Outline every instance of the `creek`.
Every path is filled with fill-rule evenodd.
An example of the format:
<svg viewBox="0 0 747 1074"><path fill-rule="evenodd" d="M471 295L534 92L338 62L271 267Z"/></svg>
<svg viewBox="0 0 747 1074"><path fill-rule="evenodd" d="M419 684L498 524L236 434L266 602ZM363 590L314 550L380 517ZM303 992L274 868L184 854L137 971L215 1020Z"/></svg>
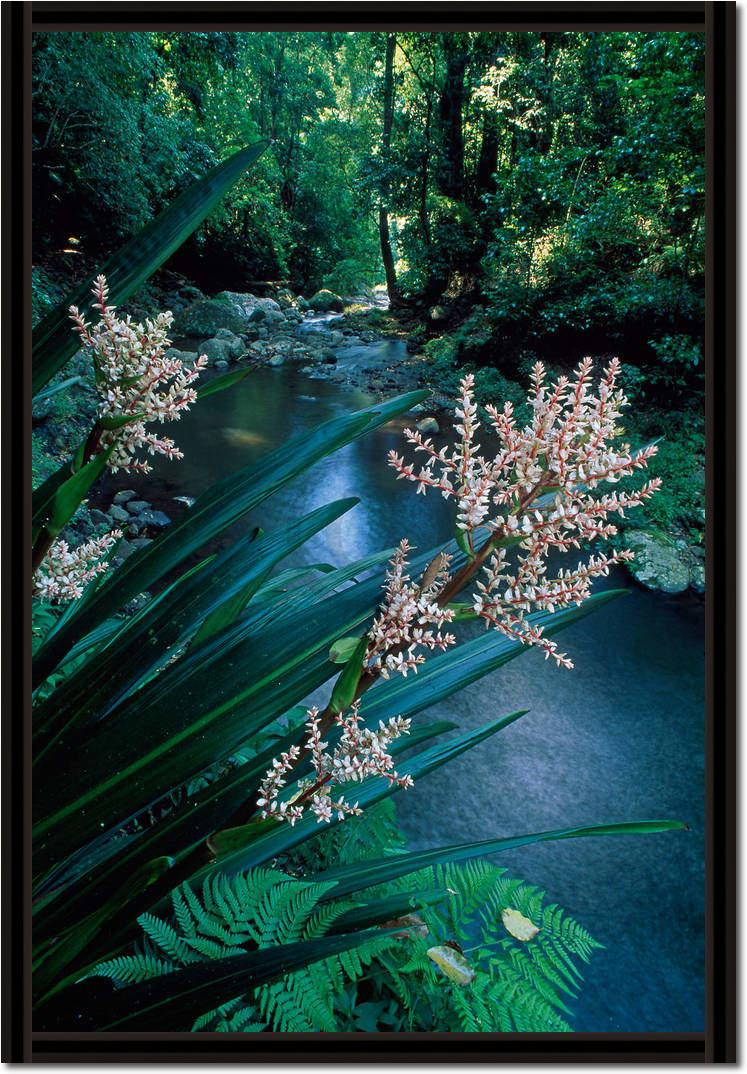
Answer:
<svg viewBox="0 0 747 1074"><path fill-rule="evenodd" d="M602 582L629 592L561 634L561 648L572 656L576 670L565 672L531 651L428 712L428 719L450 719L463 730L523 707L531 711L507 729L397 797L398 814L412 849L581 824L664 817L685 819L691 830L644 837L596 838L549 843L497 856L496 863L543 888L605 946L592 957L580 998L571 1004L575 1030L593 1032L699 1032L703 1031L704 621L702 602L691 598L670 598L642 590L623 572ZM202 400L172 431L185 456L181 463L157 461L152 478L166 512L173 496L198 496L225 474L243 467L323 420L373 403L371 393L288 364L277 368L261 367L233 388ZM403 535L422 550L452 536L452 509L442 498L417 496L409 483L397 482L385 459L390 448L402 449L403 419L349 445L282 490L247 522L270 530L336 498L356 495L361 503L295 554L293 563L344 563L395 544ZM354 373L398 364L407 352L400 340L338 347L336 371ZM317 316L305 330L327 332L335 319Z"/></svg>

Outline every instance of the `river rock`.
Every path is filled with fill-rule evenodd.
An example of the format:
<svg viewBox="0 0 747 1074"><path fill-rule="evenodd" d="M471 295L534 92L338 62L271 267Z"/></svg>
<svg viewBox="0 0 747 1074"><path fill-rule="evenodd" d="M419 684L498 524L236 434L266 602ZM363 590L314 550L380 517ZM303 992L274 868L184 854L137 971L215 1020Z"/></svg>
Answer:
<svg viewBox="0 0 747 1074"><path fill-rule="evenodd" d="M344 308L344 304L342 298L331 291L326 289L321 289L313 295L309 302L309 307L316 312L342 312Z"/></svg>
<svg viewBox="0 0 747 1074"><path fill-rule="evenodd" d="M91 521L97 528L102 526L111 527L111 517L104 512L96 508L92 508L89 513Z"/></svg>
<svg viewBox="0 0 747 1074"><path fill-rule="evenodd" d="M416 428L423 433L439 433L440 429L439 425L435 417L431 416L427 416L416 423Z"/></svg>
<svg viewBox="0 0 747 1074"><path fill-rule="evenodd" d="M139 515L148 510L152 506L149 502L142 500L131 500L126 503L126 508L131 515Z"/></svg>
<svg viewBox="0 0 747 1074"><path fill-rule="evenodd" d="M132 544L124 539L119 541L116 548L112 554L110 562L111 566L115 568L119 566L131 555L136 551Z"/></svg>
<svg viewBox="0 0 747 1074"><path fill-rule="evenodd" d="M113 505L108 509L107 513L110 519L116 522L125 523L129 522L130 516L128 512L124 507L117 505Z"/></svg>
<svg viewBox="0 0 747 1074"><path fill-rule="evenodd" d="M138 517L138 521L142 527L147 527L157 529L161 529L171 524L171 520L164 512L156 510L145 510Z"/></svg>
<svg viewBox="0 0 747 1074"><path fill-rule="evenodd" d="M206 296L204 294L200 289L192 285L186 285L180 288L180 293L183 298L191 302L204 300Z"/></svg>
<svg viewBox="0 0 747 1074"><path fill-rule="evenodd" d="M692 565L690 572L690 586L696 593L703 594L705 591L705 564L701 562Z"/></svg>
<svg viewBox="0 0 747 1074"><path fill-rule="evenodd" d="M193 303L178 313L174 321L173 332L175 336L200 337L212 337L220 328L225 328L234 333L242 332L248 320L231 302L215 299L208 299Z"/></svg>
<svg viewBox="0 0 747 1074"><path fill-rule="evenodd" d="M297 307L300 311L304 312L308 311L310 308L309 302L302 296L300 294L296 299L296 303Z"/></svg>
<svg viewBox="0 0 747 1074"><path fill-rule="evenodd" d="M247 316L248 323L255 325L258 324L276 326L286 323L286 318L282 311L273 309L269 309L258 305L249 312Z"/></svg>
<svg viewBox="0 0 747 1074"><path fill-rule="evenodd" d="M244 343L233 334L232 339L216 338L205 340L200 346L201 353L207 356L210 365L215 366L219 363L227 363L244 352Z"/></svg>
<svg viewBox="0 0 747 1074"><path fill-rule="evenodd" d="M224 360L219 360L214 363L214 367L216 371L223 372L227 371L229 368L229 363Z"/></svg>
<svg viewBox="0 0 747 1074"><path fill-rule="evenodd" d="M243 293L224 291L216 295L216 299L229 305L247 320L252 312L257 309L263 309L266 314L273 313L281 313L281 307L277 301L268 297L259 297L249 293Z"/></svg>
<svg viewBox="0 0 747 1074"><path fill-rule="evenodd" d="M137 494L134 490L123 489L117 492L113 498L113 503L117 505L126 504L127 502L136 498Z"/></svg>
<svg viewBox="0 0 747 1074"><path fill-rule="evenodd" d="M230 329L220 328L215 334L214 338L219 340L228 342L234 344L241 343L237 335L229 330Z"/></svg>
<svg viewBox="0 0 747 1074"><path fill-rule="evenodd" d="M275 299L282 310L287 310L293 308L295 304L295 300L291 291L286 288L279 288L275 294Z"/></svg>
<svg viewBox="0 0 747 1074"><path fill-rule="evenodd" d="M137 595L124 605L122 611L127 616L133 616L142 610L152 599L148 591ZM138 543L133 540L132 545Z"/></svg>
<svg viewBox="0 0 747 1074"><path fill-rule="evenodd" d="M673 594L684 592L690 585L690 568L684 559L682 551L669 536L659 531L653 532L642 530L627 530L625 537L626 543L635 553L635 558L629 565L630 571L639 583L650 590Z"/></svg>

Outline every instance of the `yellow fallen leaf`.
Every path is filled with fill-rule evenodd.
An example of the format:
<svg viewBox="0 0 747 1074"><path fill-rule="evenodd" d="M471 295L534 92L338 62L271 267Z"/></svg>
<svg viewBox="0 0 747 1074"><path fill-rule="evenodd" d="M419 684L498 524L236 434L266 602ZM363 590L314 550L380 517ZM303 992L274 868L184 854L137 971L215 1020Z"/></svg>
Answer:
<svg viewBox="0 0 747 1074"><path fill-rule="evenodd" d="M508 932L517 939L523 942L527 942L534 938L540 930L533 922L518 911L510 908L507 908L502 911L502 920L505 927Z"/></svg>
<svg viewBox="0 0 747 1074"><path fill-rule="evenodd" d="M476 975L465 956L449 946L437 946L431 948L426 952L428 957L437 964L444 974L459 985L464 986L472 982Z"/></svg>

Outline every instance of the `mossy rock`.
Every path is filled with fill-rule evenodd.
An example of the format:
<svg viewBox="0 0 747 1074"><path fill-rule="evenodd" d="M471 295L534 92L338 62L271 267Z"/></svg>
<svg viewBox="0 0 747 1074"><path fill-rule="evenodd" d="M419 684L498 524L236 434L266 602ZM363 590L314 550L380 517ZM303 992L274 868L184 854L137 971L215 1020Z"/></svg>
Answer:
<svg viewBox="0 0 747 1074"><path fill-rule="evenodd" d="M342 312L344 308L344 303L342 298L330 290L322 289L314 294L309 301L310 308L316 312Z"/></svg>
<svg viewBox="0 0 747 1074"><path fill-rule="evenodd" d="M213 337L219 329L227 329L235 334L242 333L248 320L231 303L214 299L209 299L191 304L177 314L172 331L174 337Z"/></svg>
<svg viewBox="0 0 747 1074"><path fill-rule="evenodd" d="M624 543L635 552L635 558L629 565L631 573L639 583L648 589L669 594L683 593L690 587L690 568L683 550L667 535L659 531L640 530L627 530Z"/></svg>

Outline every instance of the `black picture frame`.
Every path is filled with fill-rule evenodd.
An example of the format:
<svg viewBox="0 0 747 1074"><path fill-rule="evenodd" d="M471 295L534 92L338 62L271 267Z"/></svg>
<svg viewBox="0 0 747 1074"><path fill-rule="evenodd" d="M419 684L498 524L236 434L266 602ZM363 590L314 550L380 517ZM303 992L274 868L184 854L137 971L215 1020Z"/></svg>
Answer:
<svg viewBox="0 0 747 1074"><path fill-rule="evenodd" d="M3 784L3 930L3 1057L4 1061L325 1062L731 1062L736 1060L736 107L736 4L731 2L537 3L462 3L457 9L388 3L359 5L353 10L316 3L217 3L183 6L173 3L127 3L7 2L3 6L3 200L4 239L3 454L5 525ZM706 728L706 1028L703 1034L348 1034L270 1034L262 1037L225 1034L40 1034L31 1032L29 942L30 607L23 579L29 572L30 408L30 42L33 29L147 29L163 25L175 29L385 28L399 26L426 29L685 29L706 35L707 182L706 323L707 504L706 669L707 705Z"/></svg>

